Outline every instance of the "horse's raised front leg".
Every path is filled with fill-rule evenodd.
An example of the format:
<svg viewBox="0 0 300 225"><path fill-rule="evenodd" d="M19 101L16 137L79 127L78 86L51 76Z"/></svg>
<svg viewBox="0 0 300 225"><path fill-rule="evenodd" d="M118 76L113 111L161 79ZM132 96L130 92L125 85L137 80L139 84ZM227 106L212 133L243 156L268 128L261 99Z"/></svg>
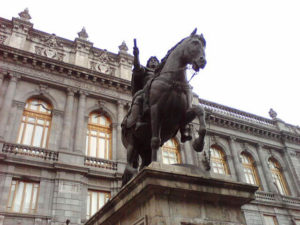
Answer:
<svg viewBox="0 0 300 225"><path fill-rule="evenodd" d="M160 122L159 120L160 118L157 105L153 105L155 106L151 106L151 128L152 132L151 145L151 161L157 161L157 152L159 148L161 139L160 138Z"/></svg>
<svg viewBox="0 0 300 225"><path fill-rule="evenodd" d="M193 106L193 107L187 110L186 117L186 125L190 123L193 119L197 117L199 121L200 127L198 131L198 133L199 137L194 140L193 144L192 144L195 151L200 152L203 150L204 144L204 140L206 133L205 110L199 105L195 106Z"/></svg>

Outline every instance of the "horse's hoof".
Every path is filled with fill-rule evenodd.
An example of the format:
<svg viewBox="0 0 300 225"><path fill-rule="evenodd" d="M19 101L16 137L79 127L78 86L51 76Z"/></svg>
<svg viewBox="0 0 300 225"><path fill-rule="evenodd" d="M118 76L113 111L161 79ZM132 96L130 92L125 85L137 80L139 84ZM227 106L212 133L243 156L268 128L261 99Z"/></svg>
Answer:
<svg viewBox="0 0 300 225"><path fill-rule="evenodd" d="M202 152L204 147L204 138L202 139L198 138L195 140L194 141L192 145L195 151L198 152Z"/></svg>

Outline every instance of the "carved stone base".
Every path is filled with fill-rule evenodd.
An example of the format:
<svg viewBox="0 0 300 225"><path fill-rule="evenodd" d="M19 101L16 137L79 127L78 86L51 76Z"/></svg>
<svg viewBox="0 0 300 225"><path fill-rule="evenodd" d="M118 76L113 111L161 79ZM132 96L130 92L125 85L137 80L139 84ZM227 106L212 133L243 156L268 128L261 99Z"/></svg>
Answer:
<svg viewBox="0 0 300 225"><path fill-rule="evenodd" d="M206 174L195 170L195 167L190 167L174 165L164 165L153 161L149 167L143 169L139 174L120 190L120 192L115 196L99 211L84 224L89 225L189 225L246 225L244 216L240 207L254 199L254 194L257 189L256 186L213 178Z"/></svg>

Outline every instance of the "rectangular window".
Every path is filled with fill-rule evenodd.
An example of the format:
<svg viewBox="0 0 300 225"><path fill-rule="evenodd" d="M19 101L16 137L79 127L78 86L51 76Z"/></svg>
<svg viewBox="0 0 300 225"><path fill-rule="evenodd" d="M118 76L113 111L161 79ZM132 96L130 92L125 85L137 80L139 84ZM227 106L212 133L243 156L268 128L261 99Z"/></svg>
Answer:
<svg viewBox="0 0 300 225"><path fill-rule="evenodd" d="M87 203L87 219L88 219L96 213L110 198L110 194L109 192L90 190L88 190Z"/></svg>
<svg viewBox="0 0 300 225"><path fill-rule="evenodd" d="M7 211L11 212L24 213L35 213L37 208L38 195L39 191L39 183L31 182L16 180L12 180L10 191L7 204Z"/></svg>
<svg viewBox="0 0 300 225"><path fill-rule="evenodd" d="M278 225L277 220L275 216L268 215L264 215L264 219L265 225Z"/></svg>

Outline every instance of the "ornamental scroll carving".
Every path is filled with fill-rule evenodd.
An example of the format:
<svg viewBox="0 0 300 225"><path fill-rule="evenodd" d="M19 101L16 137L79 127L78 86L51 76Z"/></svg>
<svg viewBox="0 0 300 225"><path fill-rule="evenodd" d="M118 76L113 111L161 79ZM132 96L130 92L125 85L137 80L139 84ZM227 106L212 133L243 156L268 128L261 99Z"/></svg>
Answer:
<svg viewBox="0 0 300 225"><path fill-rule="evenodd" d="M4 43L7 38L8 37L4 35L0 35L0 44L4 44Z"/></svg>
<svg viewBox="0 0 300 225"><path fill-rule="evenodd" d="M96 53L94 54L95 58L94 61L90 61L90 69L101 72L107 74L112 75L114 70L112 66L109 63L113 61L113 59L109 57L107 51L105 51L100 55Z"/></svg>
<svg viewBox="0 0 300 225"><path fill-rule="evenodd" d="M45 47L37 46L35 46L35 53L39 55L45 56L49 58L56 59L62 62L65 55L65 54L62 53L57 51L57 47L58 48L63 46L57 42L55 34L53 34L47 38L43 40L42 40Z"/></svg>

